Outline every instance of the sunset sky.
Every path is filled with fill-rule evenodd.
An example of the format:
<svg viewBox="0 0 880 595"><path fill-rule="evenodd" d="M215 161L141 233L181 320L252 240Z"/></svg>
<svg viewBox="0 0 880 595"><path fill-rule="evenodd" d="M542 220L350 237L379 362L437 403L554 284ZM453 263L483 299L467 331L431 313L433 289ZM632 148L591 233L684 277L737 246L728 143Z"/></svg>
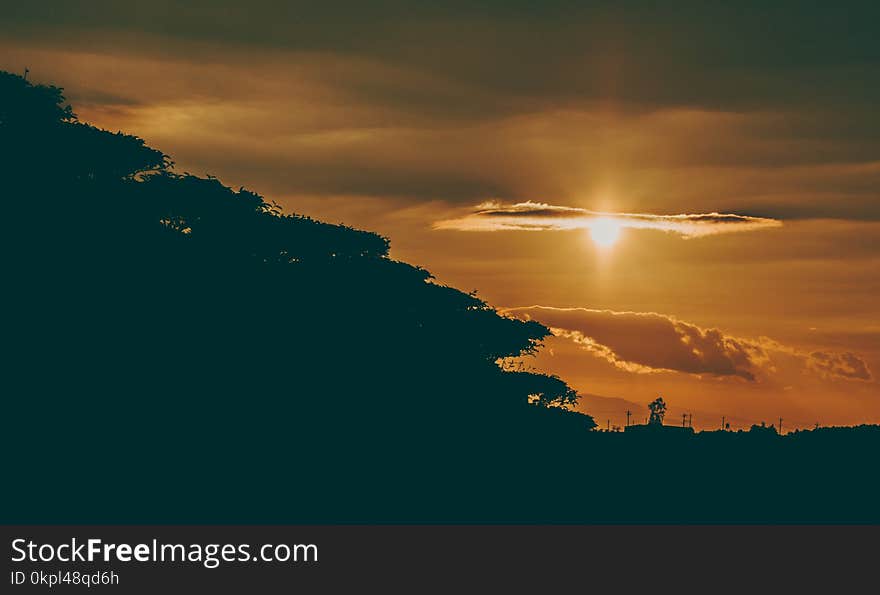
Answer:
<svg viewBox="0 0 880 595"><path fill-rule="evenodd" d="M215 175L228 185L252 188L291 211L380 232L392 240L392 256L429 268L439 281L478 294L505 313L542 321L555 331L531 366L559 375L586 396L581 406L601 423L622 424L627 407L643 417L644 404L663 394L674 416L691 410L696 427L718 427L724 414L734 427L785 418L784 427L880 422L880 62L877 7L793 2L677 2L674 9L633 2L339 2L301 3L264 0L130 3L117 1L19 3L0 18L0 68L21 73L27 66L30 80L62 86L82 121L138 135L173 157L178 171Z"/></svg>

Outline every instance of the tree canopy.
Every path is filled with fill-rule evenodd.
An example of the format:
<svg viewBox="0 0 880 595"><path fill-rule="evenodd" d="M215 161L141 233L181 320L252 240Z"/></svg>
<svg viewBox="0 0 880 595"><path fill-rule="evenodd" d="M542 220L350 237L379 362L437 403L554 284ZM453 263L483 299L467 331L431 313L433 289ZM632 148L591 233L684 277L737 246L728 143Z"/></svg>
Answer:
<svg viewBox="0 0 880 595"><path fill-rule="evenodd" d="M648 405L650 411L649 424L662 425L667 409L667 406L662 397L658 397Z"/></svg>
<svg viewBox="0 0 880 595"><path fill-rule="evenodd" d="M57 87L35 85L6 73L0 75L0 165L8 234L15 256L12 284L15 315L9 338L18 344L15 364L23 393L14 406L26 417L38 407L47 412L43 431L60 441L80 437L83 448L115 438L150 446L105 455L113 462L138 469L138 476L158 476L193 487L193 462L206 447L232 453L223 468L199 467L200 494L235 477L293 488L287 467L299 444L308 444L316 478L335 468L340 499L352 477L363 472L403 489L403 468L440 487L453 474L483 474L487 441L504 452L500 461L528 463L567 432L584 432L594 425L591 417L567 411L578 395L558 377L502 371L498 360L532 354L549 332L542 324L505 317L478 297L438 283L425 269L389 258L389 238L283 211L252 190L228 188L217 179L176 172L169 157L133 135L106 131L80 122ZM548 417L538 411L552 406L560 410Z"/></svg>

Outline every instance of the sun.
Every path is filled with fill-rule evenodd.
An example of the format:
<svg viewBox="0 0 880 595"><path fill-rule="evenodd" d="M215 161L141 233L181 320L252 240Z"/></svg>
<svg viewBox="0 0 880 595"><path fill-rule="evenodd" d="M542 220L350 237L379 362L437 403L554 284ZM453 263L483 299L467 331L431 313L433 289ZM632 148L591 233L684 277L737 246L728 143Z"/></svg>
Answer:
<svg viewBox="0 0 880 595"><path fill-rule="evenodd" d="M604 218L598 218L591 222L589 228L591 238L599 247L609 247L616 243L619 238L621 231L621 226L619 222L612 219Z"/></svg>

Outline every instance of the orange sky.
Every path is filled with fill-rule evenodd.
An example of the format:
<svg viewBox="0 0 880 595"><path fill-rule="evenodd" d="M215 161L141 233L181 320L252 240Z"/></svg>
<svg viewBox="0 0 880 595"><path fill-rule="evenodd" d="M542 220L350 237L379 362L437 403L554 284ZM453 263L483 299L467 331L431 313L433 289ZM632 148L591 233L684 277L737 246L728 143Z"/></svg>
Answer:
<svg viewBox="0 0 880 595"><path fill-rule="evenodd" d="M0 26L0 69L30 70L32 80L63 85L80 118L105 128L135 133L173 157L180 171L215 175L231 186L246 185L293 211L380 232L392 238L392 256L428 267L441 282L478 293L498 308L545 322L557 332L531 365L558 374L582 392L645 404L661 393L673 406L671 413L692 410L696 427L716 427L724 414L737 425L785 417L785 427L880 422L880 307L876 298L880 289L880 126L875 111L878 57L861 44L858 26L825 53L798 43L800 29L819 25L808 19L768 43L749 22L733 22L741 35L702 35L718 15L703 15L692 25L603 14L599 20L548 15L396 14L368 25L354 19L338 25L327 15L275 23L261 1L254 8L265 30L234 29L241 15L218 12L207 25L169 7L150 28L119 8L80 17L23 11ZM539 230L464 231L437 223L471 217L488 200L503 210L528 201L554 213ZM579 222L597 212L638 214L648 228L624 227L614 245L602 249ZM698 238L658 227L663 215L735 214L738 222L703 226ZM627 403L584 399L583 408L621 425ZM651 23L652 45L643 40L644 23ZM739 38L755 43L739 52L734 46ZM771 222L742 228L746 220ZM832 37L838 22L825 23Z"/></svg>

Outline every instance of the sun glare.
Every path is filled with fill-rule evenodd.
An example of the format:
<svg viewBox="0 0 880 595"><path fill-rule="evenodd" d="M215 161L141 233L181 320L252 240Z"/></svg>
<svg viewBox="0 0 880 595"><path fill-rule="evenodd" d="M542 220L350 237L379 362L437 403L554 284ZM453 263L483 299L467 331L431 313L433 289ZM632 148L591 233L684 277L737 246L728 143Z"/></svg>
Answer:
<svg viewBox="0 0 880 595"><path fill-rule="evenodd" d="M600 218L593 221L590 225L589 230L591 238L595 243L601 247L610 247L619 239L621 228L620 223L612 219L604 218Z"/></svg>

